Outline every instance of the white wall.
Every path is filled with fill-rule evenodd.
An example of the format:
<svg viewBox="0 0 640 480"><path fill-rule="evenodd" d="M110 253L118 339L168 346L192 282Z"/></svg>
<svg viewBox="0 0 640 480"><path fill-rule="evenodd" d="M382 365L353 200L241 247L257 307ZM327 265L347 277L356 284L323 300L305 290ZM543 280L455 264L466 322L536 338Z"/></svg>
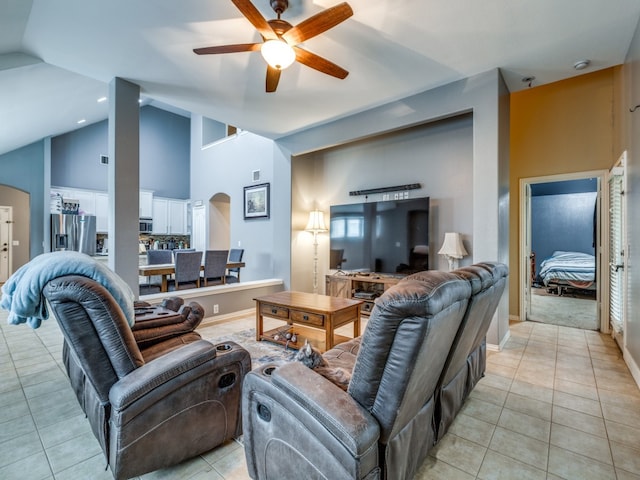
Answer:
<svg viewBox="0 0 640 480"><path fill-rule="evenodd" d="M229 196L230 228L229 248L245 248L243 260L247 265L242 272L243 281L271 278L282 278L287 285L289 279L290 209L290 179L289 164L271 140L246 132L230 137L226 140L204 149L200 148L202 132L202 116L193 115L191 125L192 144L191 151L191 194L193 202L202 201L207 210L206 218L210 218L210 198L216 194L223 193ZM270 183L271 198L270 203L271 216L267 219L244 220L243 198L245 186L255 185L260 183ZM253 170L260 170L260 180L254 183L252 175ZM210 245L209 231L207 227L206 245Z"/></svg>
<svg viewBox="0 0 640 480"><path fill-rule="evenodd" d="M498 69L418 94L273 141L250 134L242 135L201 151L201 119L194 115L192 119L192 175L191 186L192 200L206 202L216 192L225 192L231 197L231 247L242 241L247 263L243 279L283 278L286 289L290 289L292 273L310 276L313 268L311 255L303 254L305 262L292 261L292 247L298 249L301 244L309 245L308 238L300 237L312 202L329 204L330 200L319 198L322 194L312 181L292 184L292 164L302 155L444 119L472 112L472 228L470 232L474 261L496 260L508 264L508 163L509 113L508 91ZM242 186L251 184L251 171L261 169L261 180L271 182L271 220L242 221ZM508 336L508 295L504 295L486 339L491 344L501 344ZM387 157L400 155L405 145L401 142L390 149ZM396 169L390 164L381 166L387 179ZM467 229L467 221L458 222L457 216L452 227ZM324 235L319 248L326 248L327 239ZM329 184L341 181L335 178Z"/></svg>
<svg viewBox="0 0 640 480"><path fill-rule="evenodd" d="M296 156L371 138L383 134L471 112L473 116L473 230L473 261L497 260L508 265L509 251L509 174L509 93L498 69L405 98L279 139L278 144ZM489 330L487 340L489 344L498 345L508 339L508 294L505 292ZM294 204L293 226L297 224L299 215ZM296 198L292 191L292 199Z"/></svg>
<svg viewBox="0 0 640 480"><path fill-rule="evenodd" d="M312 279L308 272L312 255L312 235L303 231L306 223L306 212L315 208L324 211L327 224L330 205L364 202L365 196L349 196L349 191L414 183L420 183L423 187L409 192L410 198L430 197L429 262L431 269L449 270L447 261L437 254L446 232L453 231L461 233L470 256L461 261L460 265L471 265L473 256L473 134L472 115L465 115L408 129L295 158L292 165L292 202L294 206L294 218L298 217L300 221L294 222L292 234L292 272L291 285L294 290L311 291ZM324 293L324 275L329 273L329 237L320 234L319 249L319 292ZM368 195L367 201L383 201L382 194Z"/></svg>

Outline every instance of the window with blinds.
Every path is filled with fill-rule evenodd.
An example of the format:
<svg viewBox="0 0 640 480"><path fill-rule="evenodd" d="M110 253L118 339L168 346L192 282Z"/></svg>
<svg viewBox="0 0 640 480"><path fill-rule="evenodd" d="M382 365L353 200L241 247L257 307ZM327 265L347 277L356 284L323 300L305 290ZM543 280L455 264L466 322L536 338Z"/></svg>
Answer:
<svg viewBox="0 0 640 480"><path fill-rule="evenodd" d="M624 258L623 221L623 204L622 200L623 190L623 175L612 175L609 180L609 190L610 194L609 203L610 208L609 215L609 265L610 269L609 290L609 304L611 326L617 333L622 333L623 329L623 290Z"/></svg>

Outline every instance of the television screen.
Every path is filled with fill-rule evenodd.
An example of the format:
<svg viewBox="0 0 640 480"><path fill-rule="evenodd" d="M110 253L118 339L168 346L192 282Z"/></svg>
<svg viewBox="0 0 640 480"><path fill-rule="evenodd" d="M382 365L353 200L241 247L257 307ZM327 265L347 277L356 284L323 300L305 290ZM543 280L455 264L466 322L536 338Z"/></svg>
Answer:
<svg viewBox="0 0 640 480"><path fill-rule="evenodd" d="M408 274L428 269L429 239L429 196L420 198L338 205L330 206L330 268L352 272L398 273Z"/></svg>

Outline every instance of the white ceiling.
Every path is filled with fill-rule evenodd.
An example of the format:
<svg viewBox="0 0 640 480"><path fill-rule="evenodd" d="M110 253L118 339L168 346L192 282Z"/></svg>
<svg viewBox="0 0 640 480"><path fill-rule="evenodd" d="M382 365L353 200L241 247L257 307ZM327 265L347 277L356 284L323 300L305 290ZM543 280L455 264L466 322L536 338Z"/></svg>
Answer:
<svg viewBox="0 0 640 480"><path fill-rule="evenodd" d="M296 63L283 72L276 93L264 93L266 65L258 52L197 56L191 50L198 47L261 41L257 32L229 0L111 0L102 2L81 0L0 0L0 155L40 139L79 128L77 121L83 117L88 125L108 117L108 103L97 103L97 98L108 94L108 83L117 76L140 85L144 99L163 108L175 107L174 111L193 112L273 139L494 68L500 68L511 92L528 87L522 77L535 76L535 86L623 63L640 16L640 0L348 0L355 14L337 26L305 42L304 47L336 63L351 73L342 81ZM294 25L341 0L292 0L282 18ZM267 0L253 0L265 19L276 18ZM581 59L591 59L590 67L578 72L572 66Z"/></svg>

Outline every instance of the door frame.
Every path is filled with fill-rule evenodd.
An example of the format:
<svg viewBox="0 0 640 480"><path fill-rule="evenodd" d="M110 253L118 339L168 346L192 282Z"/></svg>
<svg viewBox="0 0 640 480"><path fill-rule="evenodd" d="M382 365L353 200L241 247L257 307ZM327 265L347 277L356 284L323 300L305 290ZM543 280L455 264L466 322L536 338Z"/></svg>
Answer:
<svg viewBox="0 0 640 480"><path fill-rule="evenodd" d="M609 275L603 275L602 265L605 258L608 266L609 242L608 235L604 235L606 218L601 212L609 212L608 170L594 170L592 171L576 172L535 177L521 178L519 182L519 243L518 252L520 276L518 286L519 310L519 317L521 321L527 321L527 299L530 294L531 287L530 276L530 252L527 247L527 235L531 228L530 207L530 198L525 194L532 184L544 183L591 178L597 178L597 194L596 199L597 217L596 236L598 241L596 253L596 307L601 333L609 333L608 296Z"/></svg>
<svg viewBox="0 0 640 480"><path fill-rule="evenodd" d="M13 253L12 249L13 245L13 206L0 205L0 209L6 210L8 213L7 230L8 228L7 235L8 240L7 244L8 266L7 264L8 273L7 278L13 274Z"/></svg>
<svg viewBox="0 0 640 480"><path fill-rule="evenodd" d="M628 279L628 254L630 246L628 242L627 233L628 226L627 219L628 206L625 193L627 189L628 167L627 159L628 155L626 149L621 155L613 167L608 171L607 182L607 188L609 191L610 182L610 178L617 174L622 174L622 194L621 198L622 206L621 231L622 229L623 244L622 248L624 253L622 259L623 268L622 279L622 306L621 311L623 327L621 335L612 327L610 333L622 351L626 352L627 311ZM609 288L607 288L607 325L611 325L609 298ZM607 281L609 278L611 265L609 263L610 250L608 249L606 253L607 269ZM608 212L610 207L610 192L607 190L607 209L602 211ZM607 233L610 229L610 215L606 215L606 219ZM605 238L609 239L610 235L608 233Z"/></svg>

